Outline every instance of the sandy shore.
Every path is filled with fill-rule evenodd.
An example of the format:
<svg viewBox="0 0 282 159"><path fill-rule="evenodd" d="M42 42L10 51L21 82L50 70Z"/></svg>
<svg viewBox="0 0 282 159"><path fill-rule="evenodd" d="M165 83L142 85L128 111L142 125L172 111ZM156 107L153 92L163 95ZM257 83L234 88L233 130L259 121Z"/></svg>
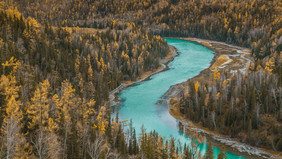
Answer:
<svg viewBox="0 0 282 159"><path fill-rule="evenodd" d="M194 124L193 122L186 118L180 112L177 106L180 96L180 91L188 91L188 82L192 81L197 82L207 81L213 77L214 69L221 73L226 72L231 75L233 73L238 71L243 74L248 73L248 69L251 64L253 60L250 55L252 50L228 44L221 42L206 40L194 38L178 38L180 39L189 41L197 43L202 45L214 51L214 57L210 64L210 67L204 70L197 76L182 83L172 86L162 98L159 102L165 104L171 104L170 100L176 101L173 105L169 105L170 110L169 111L172 116L177 119L187 128L194 131L205 135L220 143L229 147L230 149L250 155L254 155L260 158L279 158L282 156L276 156L273 151L268 151L239 142L232 138L217 133L209 130L199 125Z"/></svg>

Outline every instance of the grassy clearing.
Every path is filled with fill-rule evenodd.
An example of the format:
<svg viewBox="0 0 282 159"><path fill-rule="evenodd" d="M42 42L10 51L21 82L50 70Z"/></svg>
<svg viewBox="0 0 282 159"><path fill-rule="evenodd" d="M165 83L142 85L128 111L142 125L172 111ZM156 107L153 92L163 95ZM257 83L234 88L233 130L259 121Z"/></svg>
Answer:
<svg viewBox="0 0 282 159"><path fill-rule="evenodd" d="M221 55L211 67L211 69L214 69L220 66L229 60L226 58L226 56Z"/></svg>
<svg viewBox="0 0 282 159"><path fill-rule="evenodd" d="M170 99L169 103L171 106L177 103L179 101L174 98L176 97L174 97Z"/></svg>
<svg viewBox="0 0 282 159"><path fill-rule="evenodd" d="M210 46L212 45L208 42L201 42L202 45L206 46Z"/></svg>
<svg viewBox="0 0 282 159"><path fill-rule="evenodd" d="M138 76L137 80L142 79L148 75L152 73L152 71L148 71L144 73L139 77Z"/></svg>
<svg viewBox="0 0 282 159"><path fill-rule="evenodd" d="M128 84L132 83L132 81L123 81L123 83Z"/></svg>

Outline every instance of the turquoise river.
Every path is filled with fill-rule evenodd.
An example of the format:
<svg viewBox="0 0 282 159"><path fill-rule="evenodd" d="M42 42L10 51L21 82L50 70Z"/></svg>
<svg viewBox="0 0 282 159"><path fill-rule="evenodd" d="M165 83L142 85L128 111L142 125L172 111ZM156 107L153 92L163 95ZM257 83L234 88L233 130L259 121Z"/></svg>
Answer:
<svg viewBox="0 0 282 159"><path fill-rule="evenodd" d="M199 74L203 70L209 67L214 52L201 45L186 41L177 39L172 39L168 38L167 40L168 44L174 46L177 50L179 54L173 61L168 64L169 68L168 70L161 72L150 77L148 80L122 90L118 95L119 100L121 101L118 107L119 109L119 120L128 120L132 119L133 123L133 127L135 127L137 135L140 135L142 123L143 124L147 132L155 130L162 136L169 139L171 135L182 143L190 144L192 138L185 136L179 132L178 125L178 121L173 117L169 113L167 105L160 105L156 104L172 85L183 82ZM238 155L227 151L228 158L232 159L245 158ZM199 146L202 155L204 154L208 146L204 143ZM212 147L214 148L215 159L221 149L216 147ZM116 116L113 112L112 117Z"/></svg>

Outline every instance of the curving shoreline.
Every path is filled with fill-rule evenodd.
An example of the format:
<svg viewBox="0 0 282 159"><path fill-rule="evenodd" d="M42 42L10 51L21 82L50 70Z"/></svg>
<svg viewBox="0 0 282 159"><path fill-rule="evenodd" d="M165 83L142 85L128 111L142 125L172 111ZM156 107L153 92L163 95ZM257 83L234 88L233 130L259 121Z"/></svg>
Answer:
<svg viewBox="0 0 282 159"><path fill-rule="evenodd" d="M137 81L132 81L129 83L123 83L115 89L110 92L109 95L109 102L110 106L113 106L118 104L118 101L116 99L116 94L120 92L121 91L126 88L134 85L144 81L146 80L153 75L154 75L161 72L166 70L167 68L168 70L168 66L167 66L169 62L173 61L173 60L178 54L176 50L173 46L169 46L170 50L169 54L164 58L160 60L160 67L162 68L159 68L153 71L153 72L146 75L140 79L136 80Z"/></svg>
<svg viewBox="0 0 282 159"><path fill-rule="evenodd" d="M177 38L180 39L190 41L204 46L214 51L214 57L210 63L210 67L200 72L200 74L190 79L185 82L172 86L165 94L162 98L159 103L164 103L169 104L171 99L174 98L177 100L179 97L179 92L186 89L187 85L185 83L191 80L198 80L198 81L209 78L214 69L211 68L217 61L221 56L226 56L227 61L220 65L215 68L219 71L224 71L229 70L231 74L235 71L239 71L242 73L248 72L248 68L253 61L248 55L250 54L250 50L236 46L220 42L213 41L194 38ZM253 155L263 158L278 158L271 152L267 152L258 148L239 142L234 139L216 133L197 125L190 121L180 114L178 109L176 108L177 103L169 106L169 113L186 127L198 133L204 134L209 137L221 144L226 145L231 148L238 152L241 152L246 154ZM168 63L174 59L174 57L178 55L176 48L170 46L171 51L169 54L172 56L168 56L160 61L161 68L156 69L152 73L148 74L140 79L129 83L123 83L118 87L109 93L109 98L110 106L113 106L119 104L116 98L116 94L126 88L142 82L146 80L153 75L168 69ZM226 48L227 46L230 52L226 52Z"/></svg>
<svg viewBox="0 0 282 159"><path fill-rule="evenodd" d="M236 46L220 42L195 38L177 38L180 39L185 40L199 44L204 46L214 51L214 56L208 68L200 72L200 74L190 79L185 82L172 86L166 93L158 103L169 104L169 113L186 127L195 132L203 134L224 145L226 145L235 150L250 155L254 155L263 158L280 158L279 153L278 155L274 152L262 149L257 147L251 146L245 143L242 143L233 138L219 134L196 124L184 117L184 115L180 113L179 109L177 106L178 102L170 102L170 100L177 101L181 98L179 93L188 89L187 86L190 81L199 81L207 80L212 76L215 69L221 72L228 72L231 74L237 71L241 72L242 74L246 74L250 65L254 61L249 56L251 51L249 49ZM219 65L216 64L219 58L224 56L227 60Z"/></svg>

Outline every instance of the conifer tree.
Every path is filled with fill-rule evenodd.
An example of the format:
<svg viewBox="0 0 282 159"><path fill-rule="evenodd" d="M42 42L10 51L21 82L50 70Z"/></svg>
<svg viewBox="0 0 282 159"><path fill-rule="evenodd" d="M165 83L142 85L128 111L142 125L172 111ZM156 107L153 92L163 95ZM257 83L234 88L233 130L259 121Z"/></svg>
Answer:
<svg viewBox="0 0 282 159"><path fill-rule="evenodd" d="M214 155L211 141L208 141L207 149L204 157L206 159L213 159L214 157Z"/></svg>
<svg viewBox="0 0 282 159"><path fill-rule="evenodd" d="M217 159L227 159L227 155L226 154L224 146L222 149L221 147L221 150L219 154L218 155Z"/></svg>
<svg viewBox="0 0 282 159"><path fill-rule="evenodd" d="M5 71L8 75L2 75L0 78L0 92L4 97L4 106L6 114L3 121L1 128L1 134L3 134L3 137L5 153L0 156L1 157L9 159L10 158L18 158L22 156L29 157L25 150L28 146L22 132L21 133L22 126L21 121L23 118L23 114L21 109L22 103L19 99L19 91L20 87L16 79L15 75L21 64L13 57L8 61L7 61L1 65L4 67Z"/></svg>
<svg viewBox="0 0 282 159"><path fill-rule="evenodd" d="M50 85L48 80L46 80L41 83L40 83L38 87L35 91L33 98L31 98L31 104L28 108L28 113L31 119L31 121L29 124L30 128L34 130L35 130L36 127L40 129L41 130L46 130L47 132L49 125L49 120L54 120L48 115L50 114L49 109L50 111Z"/></svg>
<svg viewBox="0 0 282 159"><path fill-rule="evenodd" d="M75 91L72 87L72 86L68 81L64 81L62 84L61 92L60 95L60 99L58 104L59 114L59 119L61 127L61 132L64 132L63 139L63 158L66 158L67 153L68 141L69 136L72 126L73 122L72 118L75 118L75 112L77 109L78 105L77 100L74 93Z"/></svg>

